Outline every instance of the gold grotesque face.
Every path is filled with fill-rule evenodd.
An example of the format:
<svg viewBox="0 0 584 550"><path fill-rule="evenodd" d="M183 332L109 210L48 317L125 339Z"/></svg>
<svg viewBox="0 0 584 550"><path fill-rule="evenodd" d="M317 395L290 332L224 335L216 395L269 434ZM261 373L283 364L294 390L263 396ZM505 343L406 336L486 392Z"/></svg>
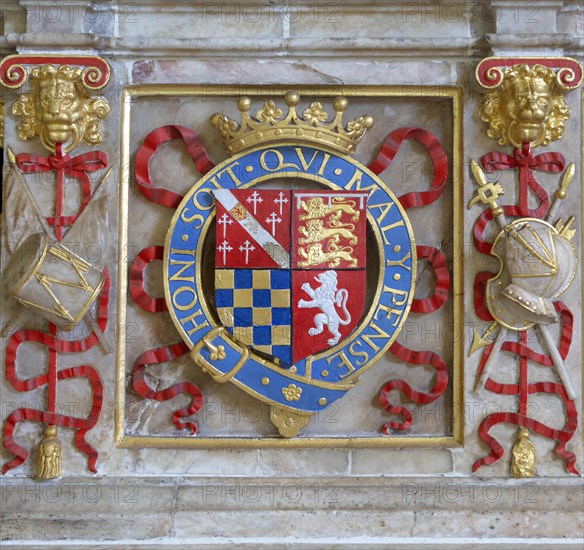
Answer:
<svg viewBox="0 0 584 550"><path fill-rule="evenodd" d="M104 98L90 98L85 89L81 77L81 69L64 66L56 68L49 64L31 71L31 92L20 97L13 106L13 114L22 118L17 130L20 138L26 140L38 135L44 147L53 152L57 143L61 143L65 152L70 151L83 141L90 144L96 144L102 141L100 120L109 112L109 106Z"/></svg>
<svg viewBox="0 0 584 550"><path fill-rule="evenodd" d="M80 142L79 134L83 135L85 129L87 116L85 108L86 101L79 96L75 88L75 84L71 81L55 77L40 82L38 93L38 104L40 108L39 116L40 122L40 138L43 143L48 143L53 149L56 143L70 144L72 142Z"/></svg>
<svg viewBox="0 0 584 550"><path fill-rule="evenodd" d="M504 93L502 109L510 121L509 132L511 141L515 143L532 142L537 141L544 130L543 127L552 112L552 99L549 87L542 78L532 78L534 79L515 80Z"/></svg>
<svg viewBox="0 0 584 550"><path fill-rule="evenodd" d="M489 124L488 135L493 138L497 138L500 145L510 144L520 148L523 143L529 143L532 148L541 144L546 145L552 140L561 138L564 130L564 121L569 117L570 111L555 83L555 75L552 69L540 65L530 66L523 64L504 69L502 85L486 94L480 110L481 119Z"/></svg>

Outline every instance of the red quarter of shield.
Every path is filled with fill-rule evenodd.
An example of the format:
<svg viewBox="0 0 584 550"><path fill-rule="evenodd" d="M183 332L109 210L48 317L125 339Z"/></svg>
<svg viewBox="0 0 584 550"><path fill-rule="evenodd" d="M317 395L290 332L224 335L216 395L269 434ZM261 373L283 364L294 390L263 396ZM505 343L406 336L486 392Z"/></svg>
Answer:
<svg viewBox="0 0 584 550"><path fill-rule="evenodd" d="M290 192L279 190L219 190L215 193L216 213L216 260L215 265L219 268L289 268L290 232Z"/></svg>
<svg viewBox="0 0 584 550"><path fill-rule="evenodd" d="M294 363L308 356L331 348L351 334L358 324L363 313L365 297L366 271L361 269L349 270L292 270L292 304L293 346L292 359Z"/></svg>
<svg viewBox="0 0 584 550"><path fill-rule="evenodd" d="M292 196L292 268L309 269L343 268L354 269L365 268L366 260L366 214L367 192L357 192L330 190L326 191L293 191Z"/></svg>

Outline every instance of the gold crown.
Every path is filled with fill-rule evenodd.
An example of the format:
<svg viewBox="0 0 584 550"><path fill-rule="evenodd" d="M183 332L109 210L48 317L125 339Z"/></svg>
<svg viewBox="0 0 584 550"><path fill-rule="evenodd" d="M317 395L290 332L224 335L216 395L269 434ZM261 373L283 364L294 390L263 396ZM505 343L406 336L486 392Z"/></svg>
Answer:
<svg viewBox="0 0 584 550"><path fill-rule="evenodd" d="M227 154L233 155L244 150L271 142L279 142L284 141L316 145L321 148L327 148L345 154L354 152L357 144L367 130L373 126L373 117L369 115L359 117L347 123L345 128L342 123L343 113L348 108L348 100L340 95L332 101L335 112L332 122L327 123L329 116L319 101L314 101L299 116L295 108L300 101L300 95L296 92L290 91L285 94L284 99L288 109L287 115L283 116L283 111L271 100L266 101L253 118L249 113L252 103L250 97L243 97L237 100L237 106L242 115L241 125L223 113L215 113L211 118L211 122L218 130L223 140Z"/></svg>

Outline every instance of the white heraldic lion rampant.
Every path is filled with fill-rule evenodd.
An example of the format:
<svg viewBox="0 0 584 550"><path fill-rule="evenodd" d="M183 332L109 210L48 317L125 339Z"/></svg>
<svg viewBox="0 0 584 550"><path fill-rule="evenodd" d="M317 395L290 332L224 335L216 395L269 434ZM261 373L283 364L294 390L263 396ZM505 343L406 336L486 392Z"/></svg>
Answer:
<svg viewBox="0 0 584 550"><path fill-rule="evenodd" d="M339 330L339 325L348 325L351 321L351 316L346 307L348 296L348 291L344 289L337 290L337 274L334 270L329 270L320 274L313 278L322 285L313 290L308 281L304 283L301 288L311 299L310 301L301 299L298 302L298 308L319 308L321 312L315 315L314 320L315 326L310 328L307 333L311 336L321 334L325 325L333 337L327 341L330 346L336 345L339 341L341 337ZM342 319L337 312L335 305L341 307L346 318Z"/></svg>

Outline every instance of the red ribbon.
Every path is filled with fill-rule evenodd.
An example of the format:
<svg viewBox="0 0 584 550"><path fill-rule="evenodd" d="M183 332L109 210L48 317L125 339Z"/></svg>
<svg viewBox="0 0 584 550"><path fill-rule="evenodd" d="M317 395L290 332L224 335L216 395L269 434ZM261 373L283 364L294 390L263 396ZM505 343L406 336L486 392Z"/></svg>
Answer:
<svg viewBox="0 0 584 550"><path fill-rule="evenodd" d="M38 155L23 153L16 156L16 161L19 168L25 173L55 171L63 171L65 175L78 179L82 179L87 180L87 173L98 170L107 166L107 155L101 151L92 151L73 157L66 155L61 156L53 155L47 157L43 157Z"/></svg>
<svg viewBox="0 0 584 550"><path fill-rule="evenodd" d="M215 166L208 157L205 149L197 133L183 126L175 125L167 125L156 129L148 134L136 155L135 177L139 191L148 201L170 208L177 208L184 196L161 187L154 186L150 178L149 169L149 163L160 145L172 140L178 139L182 140L198 171L203 176Z"/></svg>
<svg viewBox="0 0 584 550"><path fill-rule="evenodd" d="M48 224L57 228L56 237L60 241L61 232L60 228L72 225L77 217L87 204L91 195L91 186L88 173L107 167L107 155L101 151L92 151L73 157L62 154L62 145L57 143L56 154L45 157L33 154L22 153L16 156L16 164L23 173L42 173L52 171L57 171L57 182L55 216L45 218ZM70 216L61 216L61 210L63 175L76 179L80 181L82 193L81 205L77 213Z"/></svg>
<svg viewBox="0 0 584 550"><path fill-rule="evenodd" d="M482 466L496 463L502 456L505 450L489 432L492 427L500 423L509 423L524 427L557 442L555 453L566 461L566 468L570 473L579 475L575 465L575 455L566 449L566 444L573 436L578 425L577 412L573 401L568 399L563 384L551 382L528 383L528 360L549 367L553 366L552 356L536 352L527 345L527 331L519 332L520 342L506 341L501 345L501 352L509 352L519 358L519 375L517 384L501 383L489 378L485 381L485 389L500 395L519 395L519 412L504 412L488 415L482 422L479 429L479 437L490 447L490 453L473 463L473 472ZM550 152L533 156L528 143L523 143L521 150L515 148L512 156L499 152L491 152L481 157L481 163L486 172L518 168L519 174L519 204L503 205L503 213L508 217L543 217L549 206L549 196L535 179L532 171L536 170L557 173L563 171L565 161L562 154ZM563 429L554 429L527 416L527 396L537 393L555 394L561 399L566 410L566 421ZM484 321L493 320L485 305L485 285L496 274L484 270L476 275L474 285L474 304L477 315ZM555 309L561 314L561 333L558 351L563 359L567 356L572 338L573 315L563 302L555 302ZM493 218L492 210L484 210L476 220L473 230L474 245L478 251L485 254L492 254L492 244L485 239L486 226ZM479 376L492 350L492 344L484 349L479 363L477 376ZM528 192L530 188L541 202L537 208L530 209L528 203Z"/></svg>
<svg viewBox="0 0 584 550"><path fill-rule="evenodd" d="M496 274L488 271L481 271L476 274L473 288L475 312L482 321L492 322L494 319L488 310L484 298L487 281L496 276Z"/></svg>
<svg viewBox="0 0 584 550"><path fill-rule="evenodd" d="M84 365L57 370L57 353L74 353L87 350L99 343L95 331L80 340L64 340L56 337L56 327L51 322L47 333L32 329L18 330L11 335L5 352L5 377L15 390L21 392L31 391L42 386L47 386L47 412L20 407L7 417L3 431L3 446L15 456L2 467L3 473L23 463L28 455L28 451L14 441L14 431L18 423L25 420L69 427L75 430L74 440L78 449L88 456L88 469L96 474L97 450L86 441L85 435L98 421L101 411L103 399L103 386L98 372L92 366ZM55 215L46 219L48 224L54 226L56 240L61 240L63 226L70 226L87 204L91 195L91 185L87 173L107 167L107 157L102 151L93 151L72 158L62 154L62 144L56 144L56 154L48 157L24 153L16 157L17 166L25 173L57 172L55 195ZM87 418L57 414L56 409L57 381L73 378L87 378L92 392L92 406ZM44 374L28 379L20 379L16 370L17 349L26 342L36 342L48 348L48 369ZM64 175L77 179L81 182L82 194L81 206L76 214L62 217ZM97 324L103 332L107 327L110 283L108 272L105 268L103 273L105 280L97 302Z"/></svg>
<svg viewBox="0 0 584 550"><path fill-rule="evenodd" d="M143 249L136 257L130 269L129 284L129 290L134 301L142 310L152 313L164 312L168 310L165 299L152 296L148 293L144 286L144 271L146 267L150 262L163 259L164 248L161 246L151 246Z"/></svg>
<svg viewBox="0 0 584 550"><path fill-rule="evenodd" d="M447 387L449 377L447 363L437 354L430 351L416 351L409 349L395 341L390 348L391 353L404 362L415 365L430 365L436 370L436 377L432 389L428 392L421 392L413 389L406 381L399 379L388 381L380 390L378 400L380 407L392 414L400 414L403 418L402 422L391 421L384 424L381 431L386 435L391 435L391 429L404 430L410 427L412 420L412 414L406 407L399 405L393 405L389 400L389 391L400 390L408 400L416 404L427 404L431 403L440 397Z"/></svg>
<svg viewBox="0 0 584 550"><path fill-rule="evenodd" d="M92 406L87 418L58 414L54 412L44 412L37 409L20 408L11 413L5 422L3 430L3 446L15 456L1 467L3 474L24 462L29 454L26 448L16 443L13 436L16 425L23 420L39 422L46 424L63 426L76 430L74 438L77 448L87 455L88 469L93 473L97 473L96 466L98 452L85 438L87 431L94 427L99 419L103 400L103 386L98 372L88 364L59 370L57 374L57 380L64 380L76 378L87 378L92 392ZM48 373L42 377L47 384Z"/></svg>
<svg viewBox="0 0 584 550"><path fill-rule="evenodd" d="M439 250L433 247L417 245L416 250L417 260L426 258L435 275L435 287L432 295L426 298L417 298L412 301L411 311L414 313L429 313L438 310L446 301L449 295L450 283L450 278L446 256Z"/></svg>
<svg viewBox="0 0 584 550"><path fill-rule="evenodd" d="M92 391L92 406L87 418L58 414L53 411L44 412L37 409L18 408L5 421L3 432L3 446L15 456L2 467L3 474L24 462L28 455L28 450L14 441L14 431L18 423L25 420L68 427L75 430L75 443L78 449L88 456L88 468L91 472L96 473L97 450L86 441L85 435L99 420L103 399L103 386L98 372L88 364L55 371L56 379L52 380L48 372L32 378L24 379L17 376L16 361L19 348L24 343L38 343L48 348L49 352L74 353L85 351L95 346L99 342L95 332L79 340L62 340L51 334L32 329L22 329L11 334L6 348L5 361L5 377L15 390L21 392L31 391L42 386L56 384L57 380L63 380L75 378L86 378ZM106 268L104 272L105 281L98 299L97 323L102 331L106 330L108 316L110 279Z"/></svg>
<svg viewBox="0 0 584 550"><path fill-rule="evenodd" d="M475 461L472 468L473 472L482 466L495 463L503 456L504 450L500 443L489 432L492 427L501 423L509 423L527 428L547 438L554 439L557 443L555 451L558 456L566 461L566 470L572 474L580 475L575 466L576 455L566 449L566 444L571 440L578 426L578 417L575 402L569 399L562 384L549 381L544 382L528 383L526 369L520 367L520 378L517 384L495 382L490 376L485 383L485 388L489 391L502 395L519 395L521 412L517 413L511 412L500 412L489 415L482 421L479 430L479 436L490 448L489 454ZM554 429L527 416L527 397L538 393L555 394L562 402L566 411L566 421L563 429ZM537 353L527 345L527 331L520 331L520 342L505 341L500 350L518 355L521 362L525 363L528 359L542 366L553 367L553 361L550 355ZM554 307L561 315L561 329L558 350L564 360L569 352L573 332L573 315L563 302L555 302ZM492 344L483 350L478 369L478 375L482 370L492 350Z"/></svg>
<svg viewBox="0 0 584 550"><path fill-rule="evenodd" d="M548 382L540 382L533 384L529 384L529 394L541 393L558 395L563 402L566 408L567 421L564 430L554 429L540 422L519 413L503 412L490 414L482 422L479 429L479 437L490 447L490 453L474 462L471 471L476 472L481 466L495 463L503 456L504 450L501 445L489 432L492 427L501 423L509 423L526 428L545 437L555 440L557 444L554 450L558 456L565 460L567 471L575 475L580 475L575 465L576 455L566 449L566 444L573 436L578 424L577 417L577 410L573 400L567 399L563 385L558 383Z"/></svg>
<svg viewBox="0 0 584 550"><path fill-rule="evenodd" d="M397 198L405 209L429 205L438 199L445 190L448 172L447 157L438 139L430 132L422 128L404 127L396 130L387 135L378 154L368 167L376 175L380 174L391 164L404 140L415 140L424 146L431 160L434 172L434 176L429 190L405 193ZM405 406L391 404L388 394L393 390L399 390L412 402L419 404L428 404L439 398L447 387L449 378L447 365L440 356L430 351L413 351L395 341L389 350L403 362L415 365L429 364L436 369L436 378L433 388L428 392L415 391L404 379L389 380L380 390L378 400L380 407L392 414L402 415L403 421L391 421L384 424L381 431L386 435L390 435L390 430L404 430L410 427L412 420L412 414ZM436 283L434 291L430 297L412 300L412 312L427 313L438 310L447 301L450 285L450 278L446 258L438 249L426 246L417 246L418 258L427 258L436 275Z"/></svg>
<svg viewBox="0 0 584 550"><path fill-rule="evenodd" d="M519 168L519 201L518 206L521 211L514 215L537 217L542 217L549 205L549 199L547 194L534 177L532 170L557 173L561 172L564 168L565 160L562 153L548 152L533 156L528 142L522 144L522 150L514 148L512 156L501 152L490 152L481 157L481 163L486 172ZM532 189L540 201L540 206L535 210L529 210L528 203L528 188Z"/></svg>
<svg viewBox="0 0 584 550"><path fill-rule="evenodd" d="M135 176L139 192L150 202L171 208L177 208L184 196L167 189L153 185L149 171L149 163L161 144L177 139L183 142L197 169L202 176L215 166L208 157L205 149L197 133L183 126L175 125L168 125L156 129L148 134L136 155ZM188 393L191 397L191 404L174 412L172 418L173 423L177 429L189 429L194 436L197 430L196 423L182 419L195 413L201 408L203 397L198 387L193 383L184 381L160 391L149 388L145 378L147 364L156 364L178 358L188 352L188 348L183 342L147 351L140 355L134 365L132 376L134 390L145 399L165 401L173 398L181 393ZM163 246L150 246L143 249L134 260L130 270L130 292L136 304L145 311L155 313L167 311L166 300L149 295L144 286L144 271L149 262L163 259Z"/></svg>
<svg viewBox="0 0 584 550"><path fill-rule="evenodd" d="M191 398L191 403L186 407L176 410L172 416L173 423L177 429L190 429L192 436L197 433L197 425L193 422L182 419L199 411L203 403L203 396L199 388L193 383L184 381L173 385L163 390L153 390L146 382L145 375L148 364L158 364L178 358L189 352L188 347L184 342L178 343L146 351L138 357L134 365L132 378L134 390L144 398L159 401L166 401L182 393L187 393Z"/></svg>
<svg viewBox="0 0 584 550"><path fill-rule="evenodd" d="M431 160L434 172L433 180L428 191L406 193L397 198L405 209L427 205L437 200L445 189L448 171L447 157L438 139L430 132L422 128L404 127L396 130L387 135L377 156L367 167L378 176L390 165L404 140L416 140L425 147Z"/></svg>
<svg viewBox="0 0 584 550"><path fill-rule="evenodd" d="M384 424L381 431L386 435L391 435L390 430L404 430L410 428L412 421L412 414L407 408L401 405L395 405L390 402L389 393L393 390L400 390L408 400L417 404L428 404L439 398L445 390L448 384L449 376L447 364L439 355L431 351L414 351L397 342L390 347L390 352L402 361L414 365L430 365L436 370L436 377L433 388L426 392L414 390L406 381L399 379L391 380L384 384L379 393L378 400L380 407L392 414L397 414L403 417L402 421L391 421ZM430 266L434 271L436 282L434 291L430 297L421 299L413 299L411 311L415 313L429 313L440 309L448 299L450 284L450 277L446 257L437 248L426 246L416 246L418 259L427 258Z"/></svg>

